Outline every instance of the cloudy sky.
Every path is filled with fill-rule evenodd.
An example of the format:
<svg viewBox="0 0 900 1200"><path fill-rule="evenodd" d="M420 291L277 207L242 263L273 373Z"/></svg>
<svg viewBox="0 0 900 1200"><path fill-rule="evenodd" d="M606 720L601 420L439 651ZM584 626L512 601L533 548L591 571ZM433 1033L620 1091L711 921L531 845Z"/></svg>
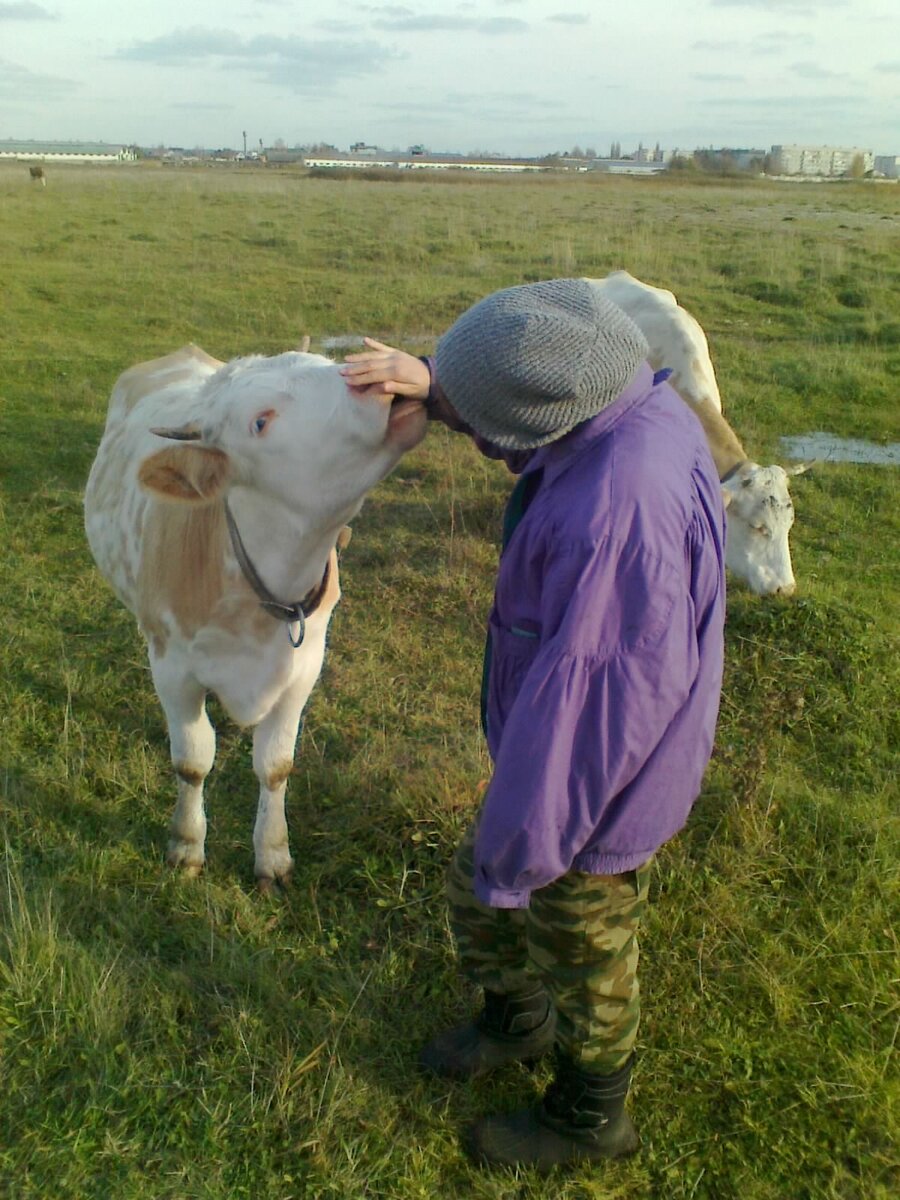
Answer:
<svg viewBox="0 0 900 1200"><path fill-rule="evenodd" d="M613 139L627 151L643 143L687 150L706 145L766 148L775 142L831 143L900 154L900 24L896 0L648 0L602 4L594 0L413 0L389 4L323 0L156 0L150 5L111 0L0 0L0 138L78 139L128 143L241 148L243 130L250 146L328 141L343 149L356 140L402 149L419 142L431 149L537 155L580 145L606 154Z"/></svg>

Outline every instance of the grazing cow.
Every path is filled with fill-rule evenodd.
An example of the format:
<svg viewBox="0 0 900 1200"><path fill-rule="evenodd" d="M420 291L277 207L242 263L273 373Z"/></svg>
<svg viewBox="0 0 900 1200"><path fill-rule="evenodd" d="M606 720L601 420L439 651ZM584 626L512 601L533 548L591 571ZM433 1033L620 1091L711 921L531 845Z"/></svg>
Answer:
<svg viewBox="0 0 900 1200"><path fill-rule="evenodd" d="M42 187L46 187L46 179L44 169L42 165L31 165L29 168L30 179L35 182L40 181Z"/></svg>
<svg viewBox="0 0 900 1200"><path fill-rule="evenodd" d="M178 795L170 829L167 862L195 875L205 863L204 781L213 764L216 740L204 706L211 691L240 726L253 727L253 767L259 781L259 803L254 832L255 873L263 891L289 876L292 864L283 804L301 713L321 670L328 620L340 594L335 546L366 494L425 433L424 409L415 401L360 396L350 391L335 364L320 356L292 351L273 358L251 357L224 365L193 345L131 369L119 377L112 394L105 431L86 487L86 534L98 567L134 616L147 642L153 680L166 717Z"/></svg>
<svg viewBox="0 0 900 1200"><path fill-rule="evenodd" d="M763 467L750 460L734 431L722 415L721 401L705 334L693 316L680 306L671 292L645 284L624 271L617 271L601 280L588 280L604 295L624 310L641 329L649 343L651 366L672 368L670 382L701 420L718 470L727 509L726 565L756 593L790 595L796 588L789 547L789 533L795 517L787 479L806 471L812 463L799 464L787 470L779 466Z"/></svg>

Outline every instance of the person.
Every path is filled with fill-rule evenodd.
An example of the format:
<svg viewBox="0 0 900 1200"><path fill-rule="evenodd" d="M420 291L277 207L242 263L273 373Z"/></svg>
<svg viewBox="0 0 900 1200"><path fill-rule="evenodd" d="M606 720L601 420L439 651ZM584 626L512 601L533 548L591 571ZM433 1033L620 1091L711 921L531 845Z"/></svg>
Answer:
<svg viewBox="0 0 900 1200"><path fill-rule="evenodd" d="M723 669L724 585L724 511L718 477L699 422L668 383L646 363L647 343L632 320L584 280L562 279L503 289L474 305L438 340L435 357L420 359L371 339L341 367L350 387L422 400L433 418L471 436L484 453L504 459L519 478L508 503L485 655L481 712L493 770L479 813L451 862L448 884L451 923L463 972L484 991L477 1019L437 1035L421 1052L420 1066L443 1077L468 1078L555 1049L555 1076L538 1105L476 1121L465 1137L466 1150L483 1164L550 1166L629 1155L639 1144L626 1104L639 1017L638 935L655 851L685 823L712 751Z"/></svg>

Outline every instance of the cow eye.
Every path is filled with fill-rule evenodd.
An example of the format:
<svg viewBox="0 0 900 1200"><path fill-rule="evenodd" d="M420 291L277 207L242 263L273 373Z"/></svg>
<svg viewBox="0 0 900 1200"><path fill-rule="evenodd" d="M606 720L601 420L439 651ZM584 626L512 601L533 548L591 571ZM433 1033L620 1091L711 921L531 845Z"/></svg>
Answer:
<svg viewBox="0 0 900 1200"><path fill-rule="evenodd" d="M273 410L267 410L258 414L250 421L250 431L255 436L260 436L265 433L274 415Z"/></svg>

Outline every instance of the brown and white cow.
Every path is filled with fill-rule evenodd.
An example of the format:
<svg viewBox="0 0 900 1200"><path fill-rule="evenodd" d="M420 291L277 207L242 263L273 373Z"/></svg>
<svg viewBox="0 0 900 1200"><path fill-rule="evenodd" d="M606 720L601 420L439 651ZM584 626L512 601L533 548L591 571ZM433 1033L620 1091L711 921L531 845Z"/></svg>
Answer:
<svg viewBox="0 0 900 1200"><path fill-rule="evenodd" d="M256 878L264 889L288 877L293 866L283 805L301 713L321 670L329 617L340 595L335 547L347 522L359 511L365 495L425 433L424 409L414 401L357 395L349 390L335 364L320 356L297 352L239 359L225 365L192 345L124 372L113 389L106 427L85 493L86 534L98 567L136 619L146 640L153 680L165 713L178 789L167 855L170 864L196 874L205 862L204 780L214 764L215 736L204 705L211 691L238 725L253 728L253 765L260 789L254 836Z"/></svg>
<svg viewBox="0 0 900 1200"><path fill-rule="evenodd" d="M46 188L46 178L44 168L42 165L31 165L29 168L30 179L34 182L40 182L41 186Z"/></svg>
<svg viewBox="0 0 900 1200"><path fill-rule="evenodd" d="M749 459L737 435L723 416L720 395L704 332L694 317L679 305L672 292L646 284L624 271L616 271L603 279L588 281L625 311L640 328L649 342L651 366L672 368L670 382L701 420L718 470L727 508L726 566L757 594L792 594L796 587L789 546L789 533L795 519L789 488L788 477L805 472L812 464L801 464L788 469L777 466L761 466Z"/></svg>

